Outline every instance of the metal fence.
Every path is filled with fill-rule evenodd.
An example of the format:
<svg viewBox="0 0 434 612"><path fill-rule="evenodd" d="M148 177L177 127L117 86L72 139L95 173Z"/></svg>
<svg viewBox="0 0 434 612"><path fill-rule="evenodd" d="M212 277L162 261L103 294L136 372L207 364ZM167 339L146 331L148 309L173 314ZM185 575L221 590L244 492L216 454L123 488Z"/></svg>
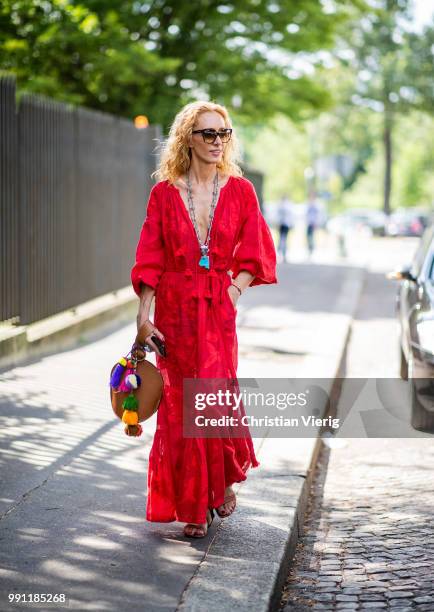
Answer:
<svg viewBox="0 0 434 612"><path fill-rule="evenodd" d="M156 166L158 154L157 145L162 138L159 126L150 126L144 130L137 130L131 122L105 113L56 102L41 96L25 95L16 104L16 84L13 76L0 76L0 320L25 325L47 317L129 284L139 231L144 219L148 197L153 182L150 176ZM244 167L244 174L253 181L262 206L262 174Z"/></svg>
<svg viewBox="0 0 434 612"><path fill-rule="evenodd" d="M24 95L16 105L14 77L0 77L0 321L8 320L25 324L39 320L129 284L138 232L143 221L147 199L152 183L150 176L156 164L155 139L160 137L158 126L151 126L144 130L137 130L132 123L105 113L67 105L34 95Z"/></svg>
<svg viewBox="0 0 434 612"><path fill-rule="evenodd" d="M18 315L19 309L19 291L17 285L19 274L19 219L18 196L19 175L18 160L18 124L15 106L15 92L14 83L11 78L0 79L0 320Z"/></svg>

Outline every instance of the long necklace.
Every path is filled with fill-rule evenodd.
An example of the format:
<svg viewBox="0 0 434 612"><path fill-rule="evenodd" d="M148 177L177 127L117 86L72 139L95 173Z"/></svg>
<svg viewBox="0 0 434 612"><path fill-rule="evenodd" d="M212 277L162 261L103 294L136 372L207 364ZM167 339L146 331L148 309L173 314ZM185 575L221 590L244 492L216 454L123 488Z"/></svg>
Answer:
<svg viewBox="0 0 434 612"><path fill-rule="evenodd" d="M192 195L192 189L189 172L187 174L187 192L190 216L192 220L199 245L201 256L199 260L199 266L209 269L210 268L209 257L209 246L211 231L215 208L217 203L218 193L218 172L216 172L213 182L213 190L208 227L206 238L204 243L201 242L199 231L196 219L194 205Z"/></svg>

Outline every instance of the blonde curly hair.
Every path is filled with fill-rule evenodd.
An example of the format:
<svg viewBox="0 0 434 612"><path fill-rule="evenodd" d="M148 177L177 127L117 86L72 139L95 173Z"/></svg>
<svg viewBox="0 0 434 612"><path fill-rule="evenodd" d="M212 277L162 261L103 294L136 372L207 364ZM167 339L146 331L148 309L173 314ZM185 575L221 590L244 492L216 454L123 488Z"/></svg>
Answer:
<svg viewBox="0 0 434 612"><path fill-rule="evenodd" d="M232 126L227 109L221 105L213 102L200 100L186 104L177 114L170 128L167 142L160 143L161 152L157 169L150 175L160 181L166 179L172 184L181 176L186 173L190 165L191 157L191 152L188 141L199 114L209 111L216 111L223 117L226 128L232 128ZM240 157L239 141L233 131L231 139L225 144L221 161L217 163L217 167L223 174L231 176L242 176L243 172L238 164Z"/></svg>

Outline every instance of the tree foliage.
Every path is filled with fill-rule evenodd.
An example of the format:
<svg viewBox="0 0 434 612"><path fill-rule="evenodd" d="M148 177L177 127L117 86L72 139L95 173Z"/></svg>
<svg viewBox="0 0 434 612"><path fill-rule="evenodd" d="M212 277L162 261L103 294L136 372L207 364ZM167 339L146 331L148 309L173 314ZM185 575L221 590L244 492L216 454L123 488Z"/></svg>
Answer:
<svg viewBox="0 0 434 612"><path fill-rule="evenodd" d="M128 0L116 4L106 0L90 0L84 3L71 0L3 0L0 9L0 68L17 73L19 88L129 117L145 113L153 123L160 123L166 128L181 105L199 97L204 97L224 103L241 123L263 122L279 112L298 121L332 105L332 94L318 82L312 69L321 70L321 60L314 55L319 50L333 47L335 30L346 20L355 5L361 6L362 0L247 0L222 1L200 0L189 2L158 0L144 2Z"/></svg>
<svg viewBox="0 0 434 612"><path fill-rule="evenodd" d="M382 138L384 145L384 188L383 206L386 213L391 212L391 203L394 150L393 134L397 116L414 111L434 112L434 82L432 76L434 72L434 28L432 24L425 27L422 33L413 32L411 26L413 3L409 0L368 0L371 9L341 31L341 38L347 48L353 53L344 57L342 61L355 75L354 89L348 100L348 104L365 107L382 115L383 125Z"/></svg>

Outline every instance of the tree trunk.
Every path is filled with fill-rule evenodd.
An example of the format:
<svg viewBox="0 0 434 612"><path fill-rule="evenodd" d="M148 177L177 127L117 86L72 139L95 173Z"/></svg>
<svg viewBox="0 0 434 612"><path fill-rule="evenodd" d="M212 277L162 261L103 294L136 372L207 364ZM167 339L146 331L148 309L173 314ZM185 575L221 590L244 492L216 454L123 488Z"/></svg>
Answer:
<svg viewBox="0 0 434 612"><path fill-rule="evenodd" d="M392 114L389 108L386 105L384 117L384 132L383 136L384 146L385 164L384 189L383 210L386 215L390 215L391 211L391 203L390 205L392 186L392 124L393 126L392 118Z"/></svg>

